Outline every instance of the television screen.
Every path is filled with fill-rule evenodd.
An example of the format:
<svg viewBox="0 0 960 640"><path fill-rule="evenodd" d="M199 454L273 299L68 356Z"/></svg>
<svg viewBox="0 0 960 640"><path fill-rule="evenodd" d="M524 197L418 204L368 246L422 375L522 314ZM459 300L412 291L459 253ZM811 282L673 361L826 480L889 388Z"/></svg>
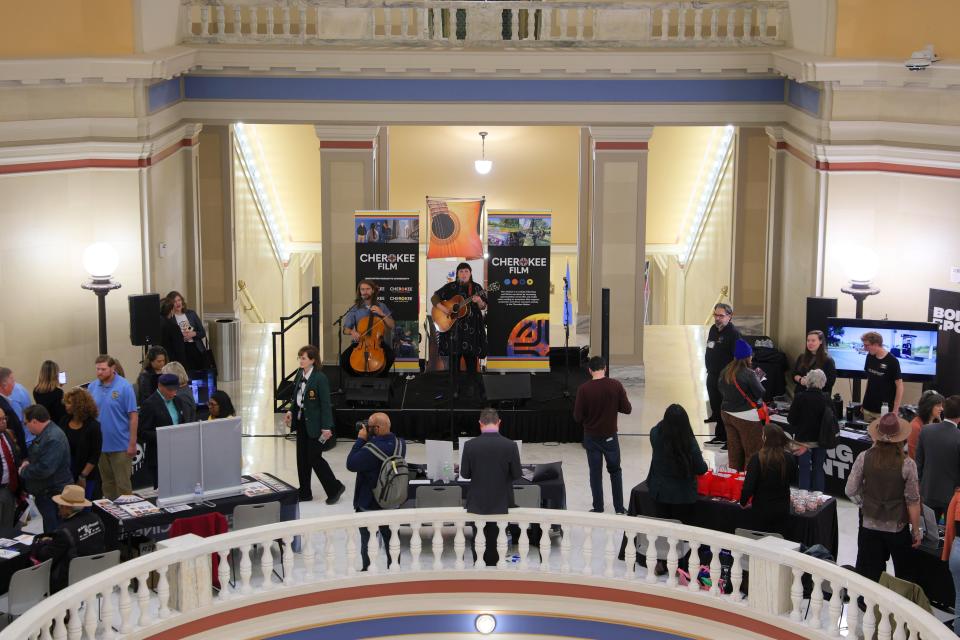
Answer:
<svg viewBox="0 0 960 640"><path fill-rule="evenodd" d="M861 339L862 335L873 330L882 336L884 347L897 358L900 364L902 376L905 381L924 381L933 379L936 374L938 327L935 323L839 318L828 318L827 346L828 354L834 359L839 377L865 378L864 366L867 354Z"/></svg>
<svg viewBox="0 0 960 640"><path fill-rule="evenodd" d="M212 370L198 370L189 372L191 388L192 393L195 401L198 406L206 406L209 398L216 389L216 372Z"/></svg>

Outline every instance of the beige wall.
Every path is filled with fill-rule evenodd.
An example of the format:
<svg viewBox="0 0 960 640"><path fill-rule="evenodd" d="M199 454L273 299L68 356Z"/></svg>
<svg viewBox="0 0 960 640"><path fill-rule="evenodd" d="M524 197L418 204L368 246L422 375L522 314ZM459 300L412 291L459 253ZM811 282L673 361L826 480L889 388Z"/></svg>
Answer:
<svg viewBox="0 0 960 640"><path fill-rule="evenodd" d="M198 197L200 210L202 278L204 313L231 314L235 312L235 302L236 286L234 274L234 253L230 187L231 161L229 128L225 126L205 126L199 135Z"/></svg>
<svg viewBox="0 0 960 640"><path fill-rule="evenodd" d="M732 303L738 315L762 315L764 304L765 263L767 230L767 196L769 176L769 147L768 138L764 130L743 128L739 132L737 149L738 165L736 169L737 183L737 204L735 217L732 298Z"/></svg>
<svg viewBox="0 0 960 640"><path fill-rule="evenodd" d="M0 57L12 57L103 56L128 54L134 52L134 12L132 0L22 0L3 3L3 18L0 22Z"/></svg>
<svg viewBox="0 0 960 640"><path fill-rule="evenodd" d="M108 348L121 361L129 377L135 379L139 364L139 349L129 345L128 295L142 293L140 206L137 171L127 170L76 170L0 177L0 228L0 288L4 293L4 311L0 320L0 350L4 366L10 366L27 389L33 388L42 360L53 359L67 372L70 385L94 379L94 360L98 351L97 301L94 294L79 287L87 277L81 261L83 251L91 242L107 241L117 250L120 260L116 278L124 287L107 295Z"/></svg>
<svg viewBox="0 0 960 640"><path fill-rule="evenodd" d="M706 223L691 260L685 267L683 292L683 324L702 325L718 297L722 287L730 285L732 253L734 206L734 164L732 154L721 175L717 192L706 218Z"/></svg>
<svg viewBox="0 0 960 640"><path fill-rule="evenodd" d="M195 308L197 301L197 285L193 276L194 246L193 218L194 214L193 150L185 147L148 169L149 191L150 284L152 290L164 295L170 290L177 290L187 297L188 303ZM161 256L160 243L166 243L165 255Z"/></svg>
<svg viewBox="0 0 960 640"><path fill-rule="evenodd" d="M266 322L278 322L283 310L284 284L282 271L273 251L267 234L239 160L234 156L233 167L234 232L235 236L237 279L244 281L251 296L259 308ZM238 308L241 319L246 322L256 322L253 315Z"/></svg>

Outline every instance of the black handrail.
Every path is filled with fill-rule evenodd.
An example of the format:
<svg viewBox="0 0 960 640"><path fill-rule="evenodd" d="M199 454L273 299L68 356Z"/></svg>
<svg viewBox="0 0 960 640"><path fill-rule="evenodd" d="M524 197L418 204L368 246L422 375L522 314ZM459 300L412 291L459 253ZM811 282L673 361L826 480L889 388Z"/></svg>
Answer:
<svg viewBox="0 0 960 640"><path fill-rule="evenodd" d="M274 412L279 413L285 410L292 400L292 381L296 374L296 366L291 372L287 373L285 359L286 333L305 320L309 323L308 337L309 343L319 347L320 337L320 288L314 285L311 292L311 299L291 314L280 318L280 331L272 332L273 369L272 374L274 406ZM278 337L279 339L279 359L278 356Z"/></svg>

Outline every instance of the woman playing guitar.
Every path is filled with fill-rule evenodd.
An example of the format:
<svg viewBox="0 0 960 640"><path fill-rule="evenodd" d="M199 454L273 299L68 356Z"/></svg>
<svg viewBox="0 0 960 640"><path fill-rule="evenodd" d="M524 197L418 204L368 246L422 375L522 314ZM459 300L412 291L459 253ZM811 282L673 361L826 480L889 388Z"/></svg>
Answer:
<svg viewBox="0 0 960 640"><path fill-rule="evenodd" d="M432 304L451 316L456 315L449 304L442 304L460 296L467 307L467 312L450 330L438 335L440 355L448 357L452 354L456 360L453 370L454 378L459 374L459 356L463 358L469 382L468 394L472 394L478 385L477 373L478 359L486 356L487 342L484 316L481 312L487 309L487 295L482 286L473 281L471 266L464 261L457 266L456 279L437 290L431 298Z"/></svg>
<svg viewBox="0 0 960 640"><path fill-rule="evenodd" d="M391 333L396 323L388 307L378 299L379 287L372 281L364 279L358 283L355 304L343 318L343 333L351 337L352 343L341 355L340 364L350 375L388 375L394 361L394 352L391 346ZM374 339L374 336L382 336L382 339Z"/></svg>

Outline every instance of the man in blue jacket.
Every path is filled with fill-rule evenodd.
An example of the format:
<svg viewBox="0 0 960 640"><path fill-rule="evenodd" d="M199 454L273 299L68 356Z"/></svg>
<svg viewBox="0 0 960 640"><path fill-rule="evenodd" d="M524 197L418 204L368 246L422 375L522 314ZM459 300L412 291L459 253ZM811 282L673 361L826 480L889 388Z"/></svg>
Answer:
<svg viewBox="0 0 960 640"><path fill-rule="evenodd" d="M34 495L37 508L42 516L44 533L50 533L59 526L58 508L51 497L60 494L65 486L73 482L69 446L65 432L51 421L47 409L39 405L31 405L23 412L28 430L33 434L34 439L28 450L27 460L23 461L20 468L20 478L27 492Z"/></svg>
<svg viewBox="0 0 960 640"><path fill-rule="evenodd" d="M406 458L406 444L404 440L392 433L390 419L385 413L378 412L370 416L365 427L360 429L356 440L346 462L347 469L356 473L353 505L356 512L382 510L373 493L380 474L382 461L364 446L369 442L387 456L397 455ZM368 528L360 527L362 571L366 571L370 563L368 548L370 533ZM389 552L391 532L388 526L380 526L379 531L384 547L387 552L387 562L388 568L392 561Z"/></svg>

